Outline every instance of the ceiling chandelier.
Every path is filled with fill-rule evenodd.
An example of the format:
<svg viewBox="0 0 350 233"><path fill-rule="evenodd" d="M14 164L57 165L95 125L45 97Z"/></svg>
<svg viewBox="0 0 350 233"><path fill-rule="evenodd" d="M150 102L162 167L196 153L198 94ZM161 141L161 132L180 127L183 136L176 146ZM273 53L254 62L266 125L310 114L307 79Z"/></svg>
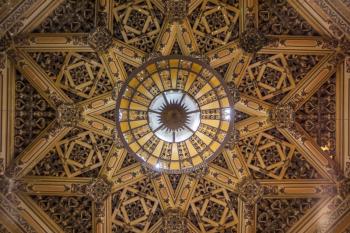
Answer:
<svg viewBox="0 0 350 233"><path fill-rule="evenodd" d="M152 59L148 61L132 73L121 89L117 101L117 129L118 135L127 150L145 165L154 170L169 173L188 173L204 165L214 158L222 149L233 128L233 107L232 100L219 74L204 62L196 58L178 55L171 55Z"/></svg>

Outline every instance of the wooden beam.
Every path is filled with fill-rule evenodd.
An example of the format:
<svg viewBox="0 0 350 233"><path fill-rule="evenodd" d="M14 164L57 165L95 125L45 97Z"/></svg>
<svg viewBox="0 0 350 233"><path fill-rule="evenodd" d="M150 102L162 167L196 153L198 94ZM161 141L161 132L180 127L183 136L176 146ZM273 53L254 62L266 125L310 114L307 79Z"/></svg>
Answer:
<svg viewBox="0 0 350 233"><path fill-rule="evenodd" d="M297 84L296 88L292 90L282 99L281 104L291 104L295 111L299 109L324 83L336 70L336 64L335 58L336 54L329 54L324 57L317 65L313 67L311 71Z"/></svg>
<svg viewBox="0 0 350 233"><path fill-rule="evenodd" d="M85 178L78 177L74 178L60 177L56 177L34 176L27 176L20 179L19 181L24 183L26 189L25 193L31 195L35 194L44 195L69 196L80 196L85 194L83 194L75 191L75 186L87 185L93 179L89 178Z"/></svg>

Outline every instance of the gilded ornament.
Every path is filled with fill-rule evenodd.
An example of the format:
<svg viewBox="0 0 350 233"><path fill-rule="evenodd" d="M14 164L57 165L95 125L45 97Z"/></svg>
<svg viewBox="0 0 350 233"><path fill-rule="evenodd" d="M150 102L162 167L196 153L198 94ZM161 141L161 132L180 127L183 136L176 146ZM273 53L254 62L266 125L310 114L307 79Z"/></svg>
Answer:
<svg viewBox="0 0 350 233"><path fill-rule="evenodd" d="M231 133L230 137L226 145L226 149L227 148L231 150L233 150L239 141L240 139L240 131L236 129L234 129Z"/></svg>
<svg viewBox="0 0 350 233"><path fill-rule="evenodd" d="M207 164L203 164L201 167L195 170L188 174L191 178L198 180L204 178L209 172L209 168Z"/></svg>
<svg viewBox="0 0 350 233"><path fill-rule="evenodd" d="M81 118L81 109L77 106L75 104L69 103L64 103L60 105L59 105L57 109L57 120L58 124L62 127L75 127L80 120Z"/></svg>
<svg viewBox="0 0 350 233"><path fill-rule="evenodd" d="M189 0L167 0L165 1L166 11L166 15L167 15L170 22L181 22L187 17L189 8L188 6L189 4Z"/></svg>
<svg viewBox="0 0 350 233"><path fill-rule="evenodd" d="M104 177L99 177L94 180L88 185L86 187L86 193L91 200L97 203L102 203L111 193L111 191L113 183L106 179L108 178Z"/></svg>
<svg viewBox="0 0 350 233"><path fill-rule="evenodd" d="M233 103L234 104L238 103L240 100L240 93L238 89L233 81L231 81L227 83L228 91L230 92Z"/></svg>
<svg viewBox="0 0 350 233"><path fill-rule="evenodd" d="M166 210L165 210L163 218L163 232L166 233L184 233L188 232L187 229L187 222L186 218L180 209L168 209Z"/></svg>
<svg viewBox="0 0 350 233"><path fill-rule="evenodd" d="M342 177L344 178L340 180L337 185L338 193L343 199L347 198L350 194L350 178L348 178Z"/></svg>
<svg viewBox="0 0 350 233"><path fill-rule="evenodd" d="M238 197L248 205L254 205L263 197L264 193L264 189L259 182L251 177L245 176L238 182L236 186L236 190L238 194Z"/></svg>
<svg viewBox="0 0 350 233"><path fill-rule="evenodd" d="M141 168L141 173L147 177L152 180L152 179L156 179L160 177L161 176L161 172L154 170L145 165L142 165Z"/></svg>
<svg viewBox="0 0 350 233"><path fill-rule="evenodd" d="M97 52L104 52L108 50L112 45L113 39L113 37L110 31L105 27L97 27L94 31L89 34L88 39L88 44Z"/></svg>
<svg viewBox="0 0 350 233"><path fill-rule="evenodd" d="M269 41L267 37L260 31L256 29L252 28L251 28L249 29L248 29L242 33L239 39L239 47L243 49L245 52L250 53L256 53L261 50L264 46L268 45Z"/></svg>
<svg viewBox="0 0 350 233"><path fill-rule="evenodd" d="M276 127L283 128L292 128L295 122L295 115L294 110L291 105L278 105L272 109L269 113L269 119Z"/></svg>

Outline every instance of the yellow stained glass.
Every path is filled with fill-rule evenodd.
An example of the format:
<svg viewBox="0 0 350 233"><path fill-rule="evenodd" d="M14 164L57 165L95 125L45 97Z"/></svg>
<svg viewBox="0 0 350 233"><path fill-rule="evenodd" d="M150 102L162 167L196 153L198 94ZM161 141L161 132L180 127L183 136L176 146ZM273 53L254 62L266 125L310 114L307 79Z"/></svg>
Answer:
<svg viewBox="0 0 350 233"><path fill-rule="evenodd" d="M117 123L118 134L129 143L124 146L142 162L159 171L175 173L189 172L195 169L218 154L225 143L232 127L231 115L227 115L227 111L230 112L231 104L230 98L221 77L216 77L217 73L201 61L188 57L174 55L150 60L139 68L137 75L128 79L118 98L117 109L119 109L120 119Z"/></svg>

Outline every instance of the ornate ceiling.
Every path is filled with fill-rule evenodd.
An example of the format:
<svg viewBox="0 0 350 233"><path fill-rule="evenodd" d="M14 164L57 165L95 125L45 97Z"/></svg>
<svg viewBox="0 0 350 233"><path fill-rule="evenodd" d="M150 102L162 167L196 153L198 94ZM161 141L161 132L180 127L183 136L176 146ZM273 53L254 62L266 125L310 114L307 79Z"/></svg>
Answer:
<svg viewBox="0 0 350 233"><path fill-rule="evenodd" d="M350 231L350 182L349 131L348 127L350 62L349 55L350 9L348 0L266 0L198 0L186 1L134 0L2 0L0 4L0 99L1 104L0 129L0 232L39 232L192 233L279 233L283 232L306 233L341 233ZM223 150L214 160L187 174L158 173L137 161L123 145L115 131L116 100L120 90L132 71L151 59L172 54L190 56L200 59L221 75L235 101L234 127Z"/></svg>

